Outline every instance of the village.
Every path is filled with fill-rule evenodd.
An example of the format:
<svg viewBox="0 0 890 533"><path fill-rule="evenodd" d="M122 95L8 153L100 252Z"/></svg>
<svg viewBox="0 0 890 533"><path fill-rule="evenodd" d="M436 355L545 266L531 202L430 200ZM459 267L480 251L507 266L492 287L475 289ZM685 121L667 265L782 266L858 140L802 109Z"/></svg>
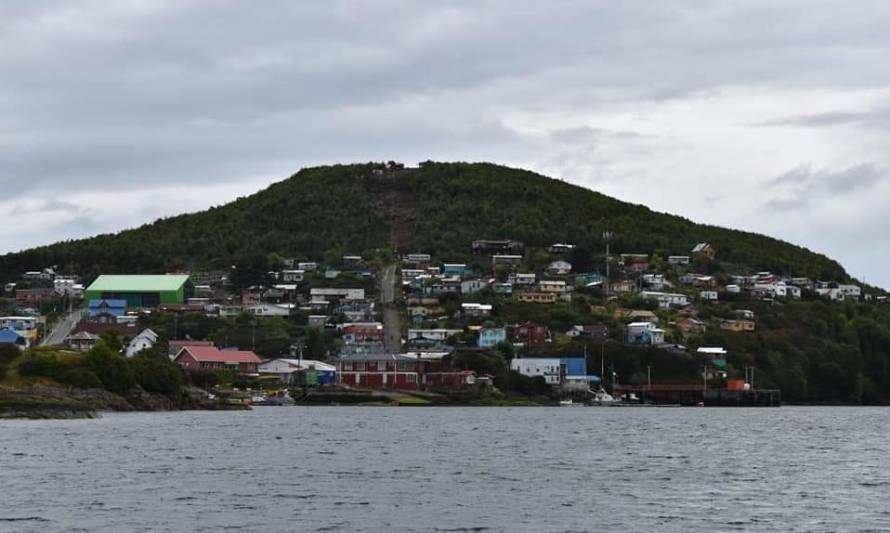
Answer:
<svg viewBox="0 0 890 533"><path fill-rule="evenodd" d="M100 275L87 284L74 272L59 273L52 267L22 273L21 278L4 286L4 316L0 317L0 343L26 350L33 346L61 346L81 353L112 337L126 358L149 350L172 360L187 373L227 372L242 377L236 382L250 391L245 400L255 403L293 403L296 395L388 390L416 395L422 401L439 397L478 398L498 394L535 394L563 405L644 402L697 404L709 398L712 404L731 402L778 403L778 391L768 391L766 400L757 397L754 367L734 365L732 346L704 344L701 339L712 329L743 337L757 331L759 318L748 303L775 305L807 297L838 303L849 300L884 304L887 298L864 293L862 287L765 272L706 274L720 250L708 243L691 243L687 256L605 252L602 268L579 272L569 260L575 247L564 242L533 249L518 241L478 239L468 244L468 261L417 252L391 257L388 262L350 254L328 262L282 258L280 268L265 273L257 284L234 288L230 272L186 272L149 275ZM651 365L629 377L616 371L619 350L657 350L672 357L698 361L698 379L684 383L666 382ZM197 336L185 326L190 316L237 321L253 331L249 342L232 343L227 334ZM273 345L257 345L257 331L274 319L293 325L294 334ZM172 319L173 331L155 332L150 325ZM486 368L493 355L506 366L503 373Z"/></svg>

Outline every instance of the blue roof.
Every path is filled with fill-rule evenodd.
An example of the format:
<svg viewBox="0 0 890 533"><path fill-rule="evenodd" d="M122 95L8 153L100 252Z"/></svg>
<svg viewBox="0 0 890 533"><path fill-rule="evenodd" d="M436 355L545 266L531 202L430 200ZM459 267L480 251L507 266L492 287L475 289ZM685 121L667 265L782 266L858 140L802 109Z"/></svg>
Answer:
<svg viewBox="0 0 890 533"><path fill-rule="evenodd" d="M94 317L98 315L102 312L104 307L107 313L115 317L125 315L127 304L126 300L120 299L94 299L89 301L89 313L90 317Z"/></svg>
<svg viewBox="0 0 890 533"><path fill-rule="evenodd" d="M24 344L24 338L16 332L9 329L0 329L0 344Z"/></svg>
<svg viewBox="0 0 890 533"><path fill-rule="evenodd" d="M566 374L570 376L575 376L586 375L587 371L585 359L582 357L560 357L560 363L566 366Z"/></svg>

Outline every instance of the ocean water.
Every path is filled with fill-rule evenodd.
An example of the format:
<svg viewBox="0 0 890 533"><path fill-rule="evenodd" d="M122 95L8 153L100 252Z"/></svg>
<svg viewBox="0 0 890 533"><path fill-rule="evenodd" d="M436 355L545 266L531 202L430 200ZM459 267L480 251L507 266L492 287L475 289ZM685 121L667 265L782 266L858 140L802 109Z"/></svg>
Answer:
<svg viewBox="0 0 890 533"><path fill-rule="evenodd" d="M0 421L0 531L28 532L231 531L443 531L579 532L584 531L890 531L890 409L869 408L786 407L775 409L645 408L452 408L264 407L250 412L110 413L97 420Z"/></svg>

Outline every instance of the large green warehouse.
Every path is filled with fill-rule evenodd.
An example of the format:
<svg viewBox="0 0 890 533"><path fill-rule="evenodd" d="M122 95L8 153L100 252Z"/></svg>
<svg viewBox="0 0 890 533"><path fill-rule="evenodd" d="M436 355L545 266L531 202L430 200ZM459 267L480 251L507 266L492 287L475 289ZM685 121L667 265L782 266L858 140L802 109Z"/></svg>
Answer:
<svg viewBox="0 0 890 533"><path fill-rule="evenodd" d="M192 295L193 287L188 275L101 275L85 290L84 297L86 301L102 299L111 299L126 300L127 306L132 308L147 307L155 307L161 304L182 304Z"/></svg>

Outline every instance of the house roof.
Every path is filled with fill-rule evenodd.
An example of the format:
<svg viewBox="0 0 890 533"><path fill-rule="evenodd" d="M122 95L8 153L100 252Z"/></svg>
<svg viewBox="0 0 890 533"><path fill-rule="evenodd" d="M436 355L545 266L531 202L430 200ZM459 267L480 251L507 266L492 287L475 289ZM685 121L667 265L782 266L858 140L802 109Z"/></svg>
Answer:
<svg viewBox="0 0 890 533"><path fill-rule="evenodd" d="M253 351L229 350L221 350L212 346L183 346L176 358L179 358L184 352L188 352L196 361L203 362L242 363L261 363L260 359Z"/></svg>
<svg viewBox="0 0 890 533"><path fill-rule="evenodd" d="M331 372L336 371L336 366L316 360L284 358L278 358L262 362L263 365L277 361L283 361L295 369L307 369L314 368L314 370ZM261 367L260 371L263 371Z"/></svg>
<svg viewBox="0 0 890 533"><path fill-rule="evenodd" d="M68 340L98 340L101 336L85 331L80 331L67 337Z"/></svg>
<svg viewBox="0 0 890 533"><path fill-rule="evenodd" d="M13 344L20 343L23 337L14 331L9 329L0 329L0 344Z"/></svg>
<svg viewBox="0 0 890 533"><path fill-rule="evenodd" d="M90 291L119 292L133 292L178 291L189 279L189 275L101 275L85 290Z"/></svg>

